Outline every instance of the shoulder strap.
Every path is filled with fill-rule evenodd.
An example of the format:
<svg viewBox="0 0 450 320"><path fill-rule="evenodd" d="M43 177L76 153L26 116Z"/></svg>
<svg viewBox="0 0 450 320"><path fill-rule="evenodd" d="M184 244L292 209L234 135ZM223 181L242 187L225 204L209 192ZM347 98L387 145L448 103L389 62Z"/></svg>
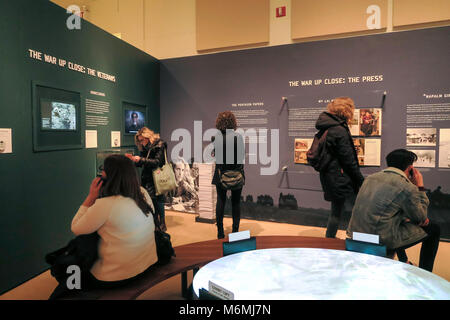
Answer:
<svg viewBox="0 0 450 320"><path fill-rule="evenodd" d="M167 158L167 149L163 146L162 148L164 149L165 161L164 165L168 163ZM150 147L149 150L147 154L146 159L148 159L151 149Z"/></svg>

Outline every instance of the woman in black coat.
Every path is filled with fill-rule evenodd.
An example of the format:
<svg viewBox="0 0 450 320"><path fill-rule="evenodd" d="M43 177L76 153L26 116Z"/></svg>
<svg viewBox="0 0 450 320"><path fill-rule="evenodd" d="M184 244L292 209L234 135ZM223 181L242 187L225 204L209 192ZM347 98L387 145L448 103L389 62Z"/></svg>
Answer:
<svg viewBox="0 0 450 320"><path fill-rule="evenodd" d="M223 225L223 220L227 191L221 184L220 174L227 171L240 171L244 177L245 183L244 166L244 162L245 154L243 137L235 131L237 127L236 119L233 113L229 111L225 111L218 114L216 121L216 127L220 132L213 138L214 144L214 154L216 161L215 171L212 182L216 187L217 194L216 211L216 220L219 240L225 237ZM242 188L231 190L232 216L233 223L232 226L232 232L238 232L240 220L240 205ZM233 152L234 160L227 159L227 152Z"/></svg>
<svg viewBox="0 0 450 320"><path fill-rule="evenodd" d="M167 229L165 222L165 195L156 195L155 185L153 178L153 170L164 165L166 160L167 143L162 140L159 135L146 127L142 127L135 136L135 143L140 152L140 156L125 155L128 157L134 162L137 167L143 167L141 178L141 184L147 191L151 198L155 208L155 211L159 219L160 226L162 231L166 231Z"/></svg>
<svg viewBox="0 0 450 320"><path fill-rule="evenodd" d="M352 120L355 107L352 99L347 97L340 97L332 100L327 106L327 112L323 112L319 117L316 123L316 128L320 131L324 132L328 129L326 140L326 149L330 160L327 166L320 171L320 179L326 201L331 201L331 214L328 220L326 233L326 237L334 238L337 232L340 218L345 208L345 200L352 197L357 194L364 180L364 178L360 171L358 160L354 144L347 124Z"/></svg>

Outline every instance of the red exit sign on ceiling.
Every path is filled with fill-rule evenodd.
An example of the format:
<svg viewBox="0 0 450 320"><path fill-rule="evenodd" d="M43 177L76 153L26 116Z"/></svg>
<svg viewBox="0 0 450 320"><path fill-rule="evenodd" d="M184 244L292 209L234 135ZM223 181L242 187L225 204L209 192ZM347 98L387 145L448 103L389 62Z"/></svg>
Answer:
<svg viewBox="0 0 450 320"><path fill-rule="evenodd" d="M276 17L282 17L286 16L286 6L284 6L276 8Z"/></svg>

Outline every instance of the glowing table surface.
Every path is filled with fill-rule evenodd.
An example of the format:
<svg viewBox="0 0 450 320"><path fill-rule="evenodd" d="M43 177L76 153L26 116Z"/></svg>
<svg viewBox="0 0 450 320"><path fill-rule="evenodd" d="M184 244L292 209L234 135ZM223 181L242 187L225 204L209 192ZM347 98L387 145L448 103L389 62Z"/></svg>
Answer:
<svg viewBox="0 0 450 320"><path fill-rule="evenodd" d="M198 298L200 288L208 289L209 280L233 293L235 300L364 300L416 300L429 299L450 300L450 282L434 274L414 266L394 260L366 254L340 250L305 248L279 248L275 249L263 249L244 252L223 257L207 264L198 271L193 280L193 289Z"/></svg>

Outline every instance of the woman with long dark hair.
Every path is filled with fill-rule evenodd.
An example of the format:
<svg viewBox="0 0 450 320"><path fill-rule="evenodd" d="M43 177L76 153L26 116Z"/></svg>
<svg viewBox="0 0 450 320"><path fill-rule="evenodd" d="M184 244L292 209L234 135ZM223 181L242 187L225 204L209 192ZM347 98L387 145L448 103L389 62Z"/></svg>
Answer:
<svg viewBox="0 0 450 320"><path fill-rule="evenodd" d="M224 188L221 182L221 174L231 171L237 172L241 172L245 183L244 168L243 164L245 155L243 137L235 131L237 127L236 119L233 113L229 111L225 111L218 114L216 121L216 127L220 132L213 138L214 142L214 151L216 163L212 184L216 185L217 196L216 211L216 220L219 240L225 237L223 225L223 221L226 198L228 189ZM232 232L236 232L239 230L240 216L240 201L243 183L240 188L231 190L232 216L233 221L232 228ZM227 159L227 153L234 155L233 159Z"/></svg>
<svg viewBox="0 0 450 320"><path fill-rule="evenodd" d="M87 281L89 287L109 287L122 284L128 280L133 279L158 261L154 234L153 205L147 192L140 186L134 163L122 155L111 155L105 159L102 177L97 177L92 181L88 195L73 219L71 228L74 235L82 235L97 232L100 237L98 247L98 259L90 270Z"/></svg>
<svg viewBox="0 0 450 320"><path fill-rule="evenodd" d="M348 97L340 97L332 100L327 106L327 111L320 114L316 124L316 128L323 133L327 131L326 141L327 159L330 159L327 166L320 171L320 179L324 193L325 200L331 202L331 213L328 220L326 232L326 237L334 238L337 232L340 218L344 212L346 199L352 199L358 192L364 180L364 178L360 171L357 155L352 137L349 130L348 124L352 120L355 107L353 100Z"/></svg>

